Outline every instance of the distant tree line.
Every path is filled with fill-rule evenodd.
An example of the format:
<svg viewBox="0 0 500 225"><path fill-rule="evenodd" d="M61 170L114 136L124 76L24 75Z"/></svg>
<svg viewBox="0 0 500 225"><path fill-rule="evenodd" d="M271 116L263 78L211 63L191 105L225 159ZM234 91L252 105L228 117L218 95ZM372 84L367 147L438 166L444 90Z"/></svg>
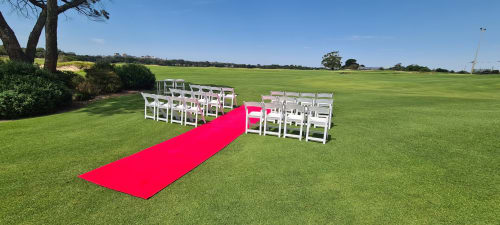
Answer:
<svg viewBox="0 0 500 225"><path fill-rule="evenodd" d="M243 64L220 62L198 61L192 61L180 59L165 59L148 56L138 57L125 54L119 54L117 53L112 56L88 55L81 55L71 52L66 52L59 50L59 62L78 61L100 62L115 63L134 63L150 65L172 66L191 67L216 67L239 68L251 68L274 69L283 69L306 70L318 70L323 68L313 67L309 67L298 65L277 65L279 64L266 65L256 64L258 65L248 64ZM36 48L36 58L43 58L45 53L43 48ZM0 55L8 55L2 45L0 45Z"/></svg>

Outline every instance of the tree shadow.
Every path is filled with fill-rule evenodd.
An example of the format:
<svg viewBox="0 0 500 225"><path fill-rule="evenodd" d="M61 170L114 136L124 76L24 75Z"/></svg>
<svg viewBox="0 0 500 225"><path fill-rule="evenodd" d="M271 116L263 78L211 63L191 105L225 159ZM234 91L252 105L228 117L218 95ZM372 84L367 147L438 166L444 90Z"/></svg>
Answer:
<svg viewBox="0 0 500 225"><path fill-rule="evenodd" d="M139 112L143 109L144 105L144 101L140 95L141 94L133 94L131 95L123 96L111 98L104 100L99 101L88 105L82 111L93 115L108 116L119 114L131 114Z"/></svg>

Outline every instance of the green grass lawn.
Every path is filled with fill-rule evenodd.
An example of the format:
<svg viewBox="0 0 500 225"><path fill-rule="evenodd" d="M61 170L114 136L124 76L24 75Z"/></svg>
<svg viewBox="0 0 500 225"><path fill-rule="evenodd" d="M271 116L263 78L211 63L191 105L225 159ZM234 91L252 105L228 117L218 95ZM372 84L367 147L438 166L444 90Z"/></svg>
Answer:
<svg viewBox="0 0 500 225"><path fill-rule="evenodd" d="M498 224L500 209L500 76L441 74L420 74L388 72L349 72L206 68L186 68L150 66L158 78L182 78L192 83L234 86L239 96L238 102L256 100L271 90L310 92L335 92L334 126L330 131L331 139L326 145L271 136L243 135L210 159L150 199L144 200L104 188L80 179L78 175L179 135L192 128L143 119L143 100L138 94L100 101L78 110L53 115L0 123L0 224L164 224L325 224Z"/></svg>

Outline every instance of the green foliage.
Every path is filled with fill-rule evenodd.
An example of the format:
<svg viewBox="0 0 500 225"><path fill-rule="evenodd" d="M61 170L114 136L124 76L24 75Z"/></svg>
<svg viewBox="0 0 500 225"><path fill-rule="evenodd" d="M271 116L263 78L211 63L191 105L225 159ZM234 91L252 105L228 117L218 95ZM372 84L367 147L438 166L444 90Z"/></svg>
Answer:
<svg viewBox="0 0 500 225"><path fill-rule="evenodd" d="M341 58L338 51L334 51L324 55L321 62L323 66L332 70L339 69L341 66Z"/></svg>
<svg viewBox="0 0 500 225"><path fill-rule="evenodd" d="M358 64L356 59L349 59L345 62L345 66L344 64L343 69L348 69L355 70L359 69L360 65Z"/></svg>
<svg viewBox="0 0 500 225"><path fill-rule="evenodd" d="M85 81L89 82L84 85L86 87L81 90L92 90L93 92L87 94L94 95L98 95L103 94L114 93L120 91L122 86L121 80L119 76L115 73L115 68L112 64L101 62L95 64L90 68L85 70L86 74Z"/></svg>
<svg viewBox="0 0 500 225"><path fill-rule="evenodd" d="M400 71L404 71L406 69L403 65L402 67L402 63L399 63L394 66L389 69L391 70Z"/></svg>
<svg viewBox="0 0 500 225"><path fill-rule="evenodd" d="M410 65L406 67L406 71L424 72L431 72L431 71L428 67L422 66L420 66L416 64L411 64L413 65Z"/></svg>
<svg viewBox="0 0 500 225"><path fill-rule="evenodd" d="M60 108L71 104L71 91L66 85L71 74L63 73L51 73L41 69L36 66L30 64L15 62L0 63L0 119L11 119L30 116L34 116L54 112Z"/></svg>
<svg viewBox="0 0 500 225"><path fill-rule="evenodd" d="M127 64L120 66L116 67L116 73L120 78L122 82L124 89L133 90L153 89L155 87L155 83L156 79L154 74L150 70L150 69L143 65L137 64Z"/></svg>
<svg viewBox="0 0 500 225"><path fill-rule="evenodd" d="M441 68L437 68L436 70L435 68L435 72L438 72L449 73L450 71L446 69Z"/></svg>

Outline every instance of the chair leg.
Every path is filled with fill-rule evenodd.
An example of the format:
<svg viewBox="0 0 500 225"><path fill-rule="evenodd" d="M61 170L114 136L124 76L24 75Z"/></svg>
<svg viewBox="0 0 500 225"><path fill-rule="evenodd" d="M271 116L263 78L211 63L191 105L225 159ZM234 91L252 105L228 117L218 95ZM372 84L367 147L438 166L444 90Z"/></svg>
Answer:
<svg viewBox="0 0 500 225"><path fill-rule="evenodd" d="M246 115L245 126L245 134L248 134L248 125L249 121L247 120L249 120L248 115Z"/></svg>
<svg viewBox="0 0 500 225"><path fill-rule="evenodd" d="M259 120L259 135L262 135L262 117L260 117Z"/></svg>
<svg viewBox="0 0 500 225"><path fill-rule="evenodd" d="M280 118L278 121L278 138L280 138L281 134L281 130L282 122Z"/></svg>
<svg viewBox="0 0 500 225"><path fill-rule="evenodd" d="M266 135L267 123L267 119L264 119L264 124L263 135L265 136Z"/></svg>
<svg viewBox="0 0 500 225"><path fill-rule="evenodd" d="M285 117L284 126L284 131L283 138L286 138L287 132L287 120Z"/></svg>
<svg viewBox="0 0 500 225"><path fill-rule="evenodd" d="M326 144L326 141L328 134L327 130L328 126L329 125L325 125L324 132L323 144Z"/></svg>
<svg viewBox="0 0 500 225"><path fill-rule="evenodd" d="M300 142L302 140L303 122L301 122L300 125L299 140Z"/></svg>
<svg viewBox="0 0 500 225"><path fill-rule="evenodd" d="M307 143L309 139L310 127L311 126L309 122L307 123L306 134L305 140Z"/></svg>

